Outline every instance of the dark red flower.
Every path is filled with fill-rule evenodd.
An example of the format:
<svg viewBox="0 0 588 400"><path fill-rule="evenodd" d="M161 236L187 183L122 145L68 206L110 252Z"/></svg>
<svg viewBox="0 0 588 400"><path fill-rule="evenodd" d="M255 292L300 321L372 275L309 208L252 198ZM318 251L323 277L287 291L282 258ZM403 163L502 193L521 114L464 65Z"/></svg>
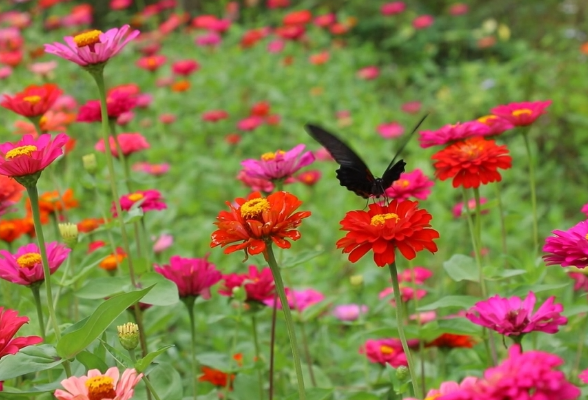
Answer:
<svg viewBox="0 0 588 400"><path fill-rule="evenodd" d="M466 335L453 334L449 333L445 333L425 345L425 347L437 347L446 349L457 348L472 348L475 343L474 339L470 336Z"/></svg>

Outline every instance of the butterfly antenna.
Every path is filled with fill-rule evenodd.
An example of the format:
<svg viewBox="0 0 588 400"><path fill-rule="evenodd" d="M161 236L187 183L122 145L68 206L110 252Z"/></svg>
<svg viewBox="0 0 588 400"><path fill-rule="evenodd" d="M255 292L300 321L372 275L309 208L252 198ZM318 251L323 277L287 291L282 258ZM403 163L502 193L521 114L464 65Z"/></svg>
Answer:
<svg viewBox="0 0 588 400"><path fill-rule="evenodd" d="M395 162L397 158L408 144L410 140L413 135L424 121L427 118L428 114L425 114L413 129L412 131L405 140L401 146L388 166L386 170L390 169Z"/></svg>

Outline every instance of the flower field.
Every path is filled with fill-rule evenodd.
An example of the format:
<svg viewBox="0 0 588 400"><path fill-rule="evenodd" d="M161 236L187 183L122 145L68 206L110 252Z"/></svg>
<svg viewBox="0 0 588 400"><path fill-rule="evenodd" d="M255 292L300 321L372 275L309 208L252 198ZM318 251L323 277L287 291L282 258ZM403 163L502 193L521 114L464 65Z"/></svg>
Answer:
<svg viewBox="0 0 588 400"><path fill-rule="evenodd" d="M137 399L330 400L574 400L588 396L588 272L588 206L585 145L588 41L582 29L588 10L581 2L551 0L504 9L496 2L334 2L325 0L143 1L6 0L0 7L0 230L0 399L119 400Z"/></svg>

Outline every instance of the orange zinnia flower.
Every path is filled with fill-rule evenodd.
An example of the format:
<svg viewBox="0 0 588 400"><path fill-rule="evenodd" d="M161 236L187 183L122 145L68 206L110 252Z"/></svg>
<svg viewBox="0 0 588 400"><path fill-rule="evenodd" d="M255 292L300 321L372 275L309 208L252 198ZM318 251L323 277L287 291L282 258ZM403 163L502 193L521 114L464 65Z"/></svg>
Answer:
<svg viewBox="0 0 588 400"><path fill-rule="evenodd" d="M175 92L182 92L187 91L190 87L191 85L189 81L183 80L179 80L181 81L174 82L171 86L171 90Z"/></svg>
<svg viewBox="0 0 588 400"><path fill-rule="evenodd" d="M440 151L433 155L432 159L437 160L434 165L436 169L435 175L441 180L445 180L449 178L453 178L453 187L477 188L482 184L501 181L501 176L497 170L498 168L505 169L509 169L512 163L512 159L508 154L508 149L505 145L497 146L493 140L486 140L481 137L473 137L464 141L455 143Z"/></svg>
<svg viewBox="0 0 588 400"><path fill-rule="evenodd" d="M198 379L199 381L204 382L209 382L214 385L218 387L226 387L229 383L229 389L232 390L232 383L235 378L235 374L229 374L219 370L205 366L202 366L202 374ZM233 355L233 359L236 361L239 366L242 366L242 359L243 357L241 353L236 353L238 354Z"/></svg>
<svg viewBox="0 0 588 400"><path fill-rule="evenodd" d="M13 219L9 220L0 220L0 240L10 244L23 235L26 231L26 227L21 219Z"/></svg>
<svg viewBox="0 0 588 400"><path fill-rule="evenodd" d="M437 247L433 240L439 238L439 233L431 228L430 221L432 217L426 210L417 208L419 202L407 200L400 202L395 199L388 205L370 204L368 211L360 210L348 212L341 222L341 230L348 231L345 237L336 242L337 248L342 248L344 253L349 253L349 261L353 263L357 261L372 249L374 253L374 261L380 268L395 261L395 252L397 248L403 256L409 260L414 259L417 252L427 249L431 252L437 252Z"/></svg>
<svg viewBox="0 0 588 400"><path fill-rule="evenodd" d="M78 230L79 232L88 233L89 233L95 230L102 224L105 222L103 218L86 218L81 221L77 224Z"/></svg>
<svg viewBox="0 0 588 400"><path fill-rule="evenodd" d="M9 176L0 175L0 203L7 201L16 202L20 199L25 188L15 180Z"/></svg>
<svg viewBox="0 0 588 400"><path fill-rule="evenodd" d="M475 342L471 336L467 335L463 335L447 333L445 333L425 345L425 347L438 347L443 349L460 348L472 348Z"/></svg>
<svg viewBox="0 0 588 400"><path fill-rule="evenodd" d="M58 211L63 211L65 206L65 210L77 207L79 205L78 201L74 197L72 189L68 189L63 193L62 197L57 190L43 193L39 198L39 207L42 214L52 214ZM27 210L31 211L30 200L27 199L26 206Z"/></svg>
<svg viewBox="0 0 588 400"><path fill-rule="evenodd" d="M295 229L301 224L301 220L310 216L311 212L307 211L293 213L302 203L297 197L284 191L280 191L263 198L259 192L255 192L249 195L247 199L239 198L235 199L236 207L229 202L225 203L230 207L231 211L221 211L218 215L215 224L219 228L211 235L211 247L232 245L225 248L224 253L228 254L240 250L244 250L247 258L249 254L253 255L263 253L267 261L267 244L272 242L282 249L290 248L291 244L288 240L298 240L302 235Z"/></svg>
<svg viewBox="0 0 588 400"><path fill-rule="evenodd" d="M116 249L116 253L111 254L106 257L100 262L99 267L107 271L115 271L118 267L127 256L127 255L121 247Z"/></svg>

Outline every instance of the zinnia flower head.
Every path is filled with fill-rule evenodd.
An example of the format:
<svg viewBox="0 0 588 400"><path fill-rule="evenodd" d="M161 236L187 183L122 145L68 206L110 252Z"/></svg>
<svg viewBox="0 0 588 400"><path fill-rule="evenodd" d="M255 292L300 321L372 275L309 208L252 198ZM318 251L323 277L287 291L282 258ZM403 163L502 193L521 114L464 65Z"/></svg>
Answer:
<svg viewBox="0 0 588 400"><path fill-rule="evenodd" d="M211 236L211 247L221 246L226 248L223 253L227 254L243 249L247 258L249 254L253 255L263 253L267 260L267 245L270 240L282 249L290 248L291 244L288 240L298 240L301 236L296 228L300 225L303 219L309 217L310 211L294 212L303 203L295 196L282 190L263 198L259 192L254 192L246 198L239 198L235 200L236 206L227 201L230 211L221 211L218 215L215 224L218 228Z"/></svg>
<svg viewBox="0 0 588 400"><path fill-rule="evenodd" d="M258 116L250 116L246 118L241 120L237 123L237 127L239 130L246 131L252 131L259 127L264 121L264 119Z"/></svg>
<svg viewBox="0 0 588 400"><path fill-rule="evenodd" d="M423 298L427 293L427 290L418 288L416 289L410 286L406 286L402 285L404 286L400 286L400 295L401 301L405 303L411 300L419 300ZM394 290L391 286L379 292L378 298L382 300L394 294ZM396 306L395 298L391 297L390 304Z"/></svg>
<svg viewBox="0 0 588 400"><path fill-rule="evenodd" d="M508 154L508 150L505 145L497 146L493 140L486 140L480 137L474 137L461 142L457 142L438 152L433 155L431 159L438 160L433 164L436 169L435 175L441 180L445 180L449 178L453 178L452 184L454 188L461 186L465 188L477 188L482 184L501 181L501 176L497 169L509 169L512 164L512 159Z"/></svg>
<svg viewBox="0 0 588 400"><path fill-rule="evenodd" d="M150 148L150 145L144 136L139 133L121 133L116 136L122 152L123 156L127 157L134 153ZM118 147L114 138L110 135L109 140L112 156L119 157ZM104 141L104 139L100 139L95 146L96 150L104 153L106 151Z"/></svg>
<svg viewBox="0 0 588 400"><path fill-rule="evenodd" d="M130 28L129 24L122 27L111 29L104 33L98 30L93 30L74 36L70 36L63 38L67 46L61 43L45 44L45 52L65 59L73 62L83 67L90 65L104 63L117 54L126 46L126 44L139 35L139 31L135 30L126 35Z"/></svg>
<svg viewBox="0 0 588 400"><path fill-rule="evenodd" d="M443 382L438 389L430 389L426 396L424 400L430 400L441 399L443 394L444 395L459 391L462 387L463 388L471 386L477 382L479 378L473 377L466 377L459 385L457 382L449 381ZM420 400L413 398L407 398L404 400Z"/></svg>
<svg viewBox="0 0 588 400"><path fill-rule="evenodd" d="M422 15L417 17L413 20L412 24L415 29L424 29L430 26L434 23L434 18L430 15Z"/></svg>
<svg viewBox="0 0 588 400"><path fill-rule="evenodd" d="M560 314L563 310L563 305L554 303L555 296L550 297L538 308L536 312L533 312L536 300L534 292L529 292L528 296L523 300L515 296L508 298L502 298L498 294L484 301L478 302L466 313L466 317L472 322L478 325L486 327L506 336L519 336L530 332L537 331L553 334L558 332L559 326L567 324L567 318Z"/></svg>
<svg viewBox="0 0 588 400"><path fill-rule="evenodd" d="M588 369L587 369L583 371L578 376L583 383L588 383Z"/></svg>
<svg viewBox="0 0 588 400"><path fill-rule="evenodd" d="M148 71L153 72L160 68L166 61L167 59L164 55L153 55L140 58L136 63L137 67L144 69Z"/></svg>
<svg viewBox="0 0 588 400"><path fill-rule="evenodd" d="M362 68L358 71L357 71L356 75L361 79L367 80L371 80L375 79L379 76L380 72L378 67L376 66L370 66Z"/></svg>
<svg viewBox="0 0 588 400"><path fill-rule="evenodd" d="M22 191L26 189L14 179L4 175L0 175L0 203L9 202L17 202L22 196Z"/></svg>
<svg viewBox="0 0 588 400"><path fill-rule="evenodd" d="M245 171L241 170L238 174L236 178L249 188L254 191L260 191L265 193L269 193L273 192L275 185L271 181L266 179L256 178L249 176Z"/></svg>
<svg viewBox="0 0 588 400"><path fill-rule="evenodd" d="M153 189L147 190L138 190L131 194L123 195L120 199L120 203L122 211L129 211L136 202L141 202L139 206L144 212L151 211L157 211L166 209L167 207L160 192ZM114 203L111 210L115 215L116 213Z"/></svg>
<svg viewBox="0 0 588 400"><path fill-rule="evenodd" d="M271 269L266 267L260 270L252 264L248 269L248 273L240 274L228 274L223 276L223 285L219 290L219 294L224 296L233 297L233 289L240 287L244 289L246 293L246 301L264 304L268 301L273 300L275 292L275 285Z"/></svg>
<svg viewBox="0 0 588 400"><path fill-rule="evenodd" d="M134 394L134 388L142 378L143 374L137 374L136 369L126 369L121 377L117 367L111 367L103 374L97 369L89 370L87 374L80 377L73 376L61 381L61 384L65 390L57 389L54 394L58 400L70 400L74 399L79 400L107 399L120 400L128 400L132 398Z"/></svg>
<svg viewBox="0 0 588 400"><path fill-rule="evenodd" d="M200 65L194 60L180 60L172 63L172 72L177 75L188 76L199 69Z"/></svg>
<svg viewBox="0 0 588 400"><path fill-rule="evenodd" d="M55 84L47 83L40 86L32 85L26 87L24 91L20 92L13 96L5 94L0 102L0 106L8 109L19 115L29 118L40 117L48 111L62 93L62 90Z"/></svg>
<svg viewBox="0 0 588 400"><path fill-rule="evenodd" d="M295 177L297 181L302 183L308 186L314 186L320 179L322 175L320 171L318 170L308 170L300 173Z"/></svg>
<svg viewBox="0 0 588 400"><path fill-rule="evenodd" d="M285 288L287 298L290 309L295 310L303 311L314 304L321 302L326 297L321 293L313 289L299 290L293 290L289 288ZM267 300L264 303L270 307L274 307L274 298ZM275 302L278 309L282 309L282 305L279 299Z"/></svg>
<svg viewBox="0 0 588 400"><path fill-rule="evenodd" d="M386 191L386 197L393 198L402 201L412 197L421 200L426 200L431 192L431 188L435 183L427 177L420 169L415 169L414 171L401 173L400 178L393 183Z"/></svg>
<svg viewBox="0 0 588 400"><path fill-rule="evenodd" d="M107 113L109 119L117 119L124 115L129 113L138 103L137 95L124 90L117 90L110 92L107 96ZM99 100L90 100L80 107L77 117L75 121L88 123L97 122L101 122L102 118L101 113L101 106Z"/></svg>
<svg viewBox="0 0 588 400"><path fill-rule="evenodd" d="M286 152L281 150L271 153L266 153L262 155L260 160L252 159L245 160L240 164L244 167L244 171L251 177L272 180L282 179L290 177L302 168L311 164L314 160L314 156L311 151L304 152L305 145L301 144Z"/></svg>
<svg viewBox="0 0 588 400"><path fill-rule="evenodd" d="M452 209L452 213L455 218L458 218L462 216L464 209L464 202L458 202ZM467 207L469 212L471 213L475 212L476 206L476 199L469 199ZM488 201L486 198L482 197L480 199L480 206L487 203ZM486 209L485 210L481 210L480 214L488 214L490 210Z"/></svg>
<svg viewBox="0 0 588 400"><path fill-rule="evenodd" d="M436 131L419 131L419 140L421 148L427 148L439 145L444 145L456 141L474 137L489 135L491 131L488 126L478 121L468 121L470 122L459 123L446 125Z"/></svg>
<svg viewBox="0 0 588 400"><path fill-rule="evenodd" d="M337 241L337 248L342 248L344 253L349 253L349 261L355 263L372 249L374 256L374 261L378 266L382 267L395 261L396 248L408 260L414 259L417 252L427 249L431 252L437 252L437 247L433 240L439 238L439 233L433 229L429 223L432 217L426 210L417 208L418 202L407 200L400 202L395 199L388 205L370 204L368 211L361 210L348 212L341 222L341 230L348 231L345 237Z"/></svg>
<svg viewBox="0 0 588 400"><path fill-rule="evenodd" d="M436 347L444 349L461 348L472 348L475 343L474 339L468 335L463 335L447 333L444 333L432 341L427 343L424 347Z"/></svg>
<svg viewBox="0 0 588 400"><path fill-rule="evenodd" d="M477 121L486 125L487 125L490 131L486 136L492 136L499 135L506 131L514 128L514 125L506 119L499 117L495 115L487 115L481 117L477 119Z"/></svg>
<svg viewBox="0 0 588 400"><path fill-rule="evenodd" d="M417 285L424 285L425 281L432 277L433 273L432 271L428 269L423 267L418 266L413 268L408 268L398 274L398 279L400 283L404 282L413 283Z"/></svg>
<svg viewBox="0 0 588 400"><path fill-rule="evenodd" d="M172 235L166 234L162 234L158 237L152 237L152 240L154 240L153 249L154 253L160 253L164 251L172 246L174 241L174 237Z"/></svg>
<svg viewBox="0 0 588 400"><path fill-rule="evenodd" d="M393 122L389 123L379 124L376 129L378 133L381 136L386 139L395 138L403 135L404 131L404 127L397 122Z"/></svg>
<svg viewBox="0 0 588 400"><path fill-rule="evenodd" d="M222 273L216 269L215 265L211 263L206 258L185 258L178 256L171 256L169 265L160 266L156 265L154 271L175 283L178 288L179 295L181 298L190 296L195 297L200 296L204 299L208 299L211 297L210 288L222 279Z"/></svg>
<svg viewBox="0 0 588 400"><path fill-rule="evenodd" d="M136 162L132 167L132 171L138 171L146 173L150 175L157 176L164 175L169 171L170 167L169 163L156 164L152 164L145 162Z"/></svg>
<svg viewBox="0 0 588 400"><path fill-rule="evenodd" d="M479 380L472 384L464 385L458 390L441 396L436 400L520 400L524 399L559 400L573 400L578 399L581 393L579 389L567 381L564 373L556 369L563 364L563 360L556 355L540 351L530 351L523 353L518 345L514 345L509 348L509 358L497 366L487 369L484 374L484 378Z"/></svg>
<svg viewBox="0 0 588 400"><path fill-rule="evenodd" d="M580 291L581 290L585 292L588 292L588 276L582 270L578 269L575 270L579 272L570 272L569 271L568 276L574 280L574 288L572 288L576 291ZM0 222L0 231L1 229L1 220Z"/></svg>
<svg viewBox="0 0 588 400"><path fill-rule="evenodd" d="M551 105L551 100L544 101L512 103L498 106L491 110L491 113L497 116L505 119L515 126L527 126L533 123L538 117L546 112L546 108Z"/></svg>
<svg viewBox="0 0 588 400"><path fill-rule="evenodd" d="M365 354L369 361L373 363L378 363L382 365L388 364L395 368L402 366L408 366L406 355L403 350L402 345L400 340L395 338L388 339L368 339L360 349L360 354Z"/></svg>
<svg viewBox="0 0 588 400"><path fill-rule="evenodd" d="M351 304L346 305L339 305L335 307L332 312L334 316L338 319L342 321L354 321L358 319L361 314L367 314L369 308L365 305Z"/></svg>
<svg viewBox="0 0 588 400"><path fill-rule="evenodd" d="M29 244L19 248L16 254L12 254L6 250L0 250L0 278L4 279L13 283L27 286L45 279L39 248L36 244ZM46 243L46 248L50 274L54 273L68 256L71 250L61 243L56 242Z"/></svg>
<svg viewBox="0 0 588 400"><path fill-rule="evenodd" d="M544 255L543 258L547 265L559 265L563 267L568 267L572 266L582 269L588 267L588 221L582 221L566 231L558 230L552 231L555 236L547 237L542 251L549 254Z"/></svg>
<svg viewBox="0 0 588 400"><path fill-rule="evenodd" d="M42 342L42 338L37 336L15 337L14 336L21 326L28 322L29 318L25 316L19 317L17 311L5 308L0 305L0 359L7 355L14 355L22 348Z"/></svg>
<svg viewBox="0 0 588 400"><path fill-rule="evenodd" d="M386 16L393 15L401 13L406 9L406 5L404 2L400 1L395 1L397 2L392 2L383 4L381 7L381 13Z"/></svg>
<svg viewBox="0 0 588 400"><path fill-rule="evenodd" d="M201 117L202 120L205 121L211 122L215 122L228 118L229 114L226 111L222 110L209 110L211 111L204 112Z"/></svg>
<svg viewBox="0 0 588 400"><path fill-rule="evenodd" d="M52 163L56 158L63 154L63 147L67 142L69 138L66 134L57 134L53 140L50 134L43 134L36 138L31 135L25 135L22 139L15 143L6 143L0 144L0 174L12 177L22 177L39 173Z"/></svg>

